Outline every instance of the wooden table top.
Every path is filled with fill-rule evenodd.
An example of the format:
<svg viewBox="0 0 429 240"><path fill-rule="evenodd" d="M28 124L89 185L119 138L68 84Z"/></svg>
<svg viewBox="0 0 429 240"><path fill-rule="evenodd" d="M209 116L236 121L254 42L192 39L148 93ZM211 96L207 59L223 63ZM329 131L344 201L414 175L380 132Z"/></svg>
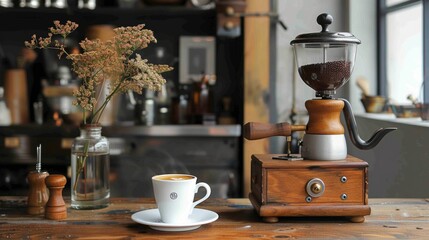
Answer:
<svg viewBox="0 0 429 240"><path fill-rule="evenodd" d="M131 220L131 215L138 211L156 207L153 199L112 199L109 207L98 210L75 210L68 208L68 219L57 221L44 219L43 216L31 216L26 213L26 198L0 196L0 239L137 239L141 238L162 239L239 239L319 238L330 239L336 238L345 239L429 239L429 199L370 199L369 204L372 210L371 216L366 216L365 223L352 223L342 218L280 218L279 223L264 223L256 214L248 199L209 199L198 207L219 213L219 219L212 223L202 226L198 229L185 232L162 232L154 230L145 225L139 224ZM69 202L66 198L66 202L69 208Z"/></svg>

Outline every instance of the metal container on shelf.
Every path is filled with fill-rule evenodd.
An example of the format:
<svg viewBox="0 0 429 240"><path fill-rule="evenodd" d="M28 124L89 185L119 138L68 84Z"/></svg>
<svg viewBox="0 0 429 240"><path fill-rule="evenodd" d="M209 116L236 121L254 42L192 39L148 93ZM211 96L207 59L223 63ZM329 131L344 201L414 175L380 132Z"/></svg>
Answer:
<svg viewBox="0 0 429 240"><path fill-rule="evenodd" d="M25 69L17 68L15 69L10 69L6 70L4 80L4 84L5 98L9 109L11 113L12 124L24 124L29 122L28 94L27 87L27 77Z"/></svg>

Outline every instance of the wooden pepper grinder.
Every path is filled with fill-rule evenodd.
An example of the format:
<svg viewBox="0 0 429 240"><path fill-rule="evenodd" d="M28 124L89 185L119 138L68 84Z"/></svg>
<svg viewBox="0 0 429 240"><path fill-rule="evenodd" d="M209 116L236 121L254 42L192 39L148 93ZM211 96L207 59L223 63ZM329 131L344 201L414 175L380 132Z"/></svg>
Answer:
<svg viewBox="0 0 429 240"><path fill-rule="evenodd" d="M46 186L48 187L50 192L50 196L48 201L46 205L45 214L45 218L53 220L59 220L67 218L67 210L62 195L62 191L67 181L64 175L54 174L49 176L45 180Z"/></svg>
<svg viewBox="0 0 429 240"><path fill-rule="evenodd" d="M29 173L27 178L29 185L29 190L27 202L27 210L28 214L34 215L43 214L45 211L45 205L48 200L48 192L45 183L45 178L50 174L45 171L41 171L41 144L37 148L37 157L36 170Z"/></svg>

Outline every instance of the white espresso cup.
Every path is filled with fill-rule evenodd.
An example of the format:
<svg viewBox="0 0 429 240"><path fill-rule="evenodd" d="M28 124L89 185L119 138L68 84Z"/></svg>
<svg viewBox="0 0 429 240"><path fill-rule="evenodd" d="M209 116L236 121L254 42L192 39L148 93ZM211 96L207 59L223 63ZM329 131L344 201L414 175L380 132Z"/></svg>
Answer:
<svg viewBox="0 0 429 240"><path fill-rule="evenodd" d="M152 177L153 186L156 203L159 210L162 222L167 223L185 223L192 212L195 206L207 199L211 193L211 188L207 183L201 182L197 184L197 177L185 174L165 174L163 175L157 175ZM194 202L194 197L200 187L204 187L206 189L206 193L204 197Z"/></svg>

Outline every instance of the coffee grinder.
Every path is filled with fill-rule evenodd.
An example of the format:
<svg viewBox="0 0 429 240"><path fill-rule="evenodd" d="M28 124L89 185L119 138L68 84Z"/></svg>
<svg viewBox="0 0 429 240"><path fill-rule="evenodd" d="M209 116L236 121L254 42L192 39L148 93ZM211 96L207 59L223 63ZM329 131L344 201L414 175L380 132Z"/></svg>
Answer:
<svg viewBox="0 0 429 240"><path fill-rule="evenodd" d="M270 154L252 155L251 164L251 191L249 197L258 214L267 222L277 222L279 217L316 216L336 216L347 217L353 222L363 222L371 210L368 204L368 187L367 172L368 164L364 161L347 154L347 148L344 133L344 128L340 119L342 111L352 143L360 149L370 149L376 146L385 135L397 128L388 128L380 129L367 141L362 140L358 134L356 124L350 103L344 99L334 98L335 91L348 81L353 70L357 47L360 41L351 34L342 32L329 32L328 27L334 19L329 15L325 13L318 16L317 22L322 28L321 32L298 35L291 43L293 47L299 74L303 81L310 87L316 91L316 98L304 102L310 116L307 125L291 125L287 123L270 124L249 122L244 125L244 137L249 140L259 139L274 136L287 136L288 142L293 131L306 131L300 144L301 154Z"/></svg>

